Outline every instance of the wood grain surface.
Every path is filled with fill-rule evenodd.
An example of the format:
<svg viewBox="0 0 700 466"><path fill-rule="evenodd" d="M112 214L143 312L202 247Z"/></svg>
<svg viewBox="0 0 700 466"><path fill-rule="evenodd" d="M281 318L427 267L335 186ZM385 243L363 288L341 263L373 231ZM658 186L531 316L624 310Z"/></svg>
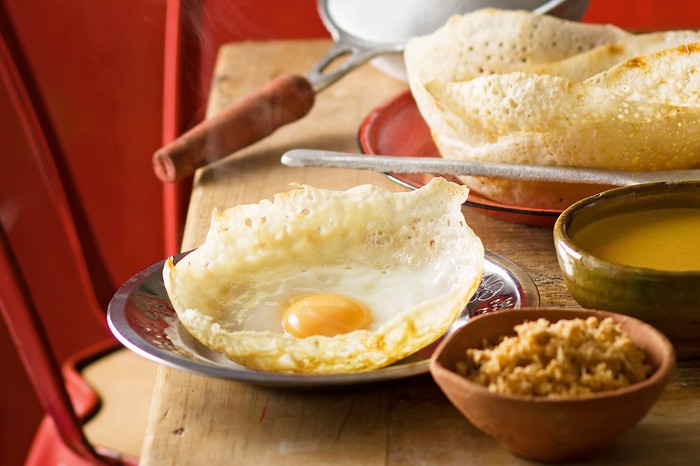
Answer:
<svg viewBox="0 0 700 466"><path fill-rule="evenodd" d="M146 465L371 465L533 464L508 454L492 439L475 429L453 408L428 375L398 381L330 389L275 389L222 380L160 367L141 462ZM279 158L288 148L312 148L358 152L357 133L362 120L370 110L404 89L406 85L383 75L367 64L317 96L315 106L305 118L279 130L269 138L196 173L182 250L188 250L201 244L207 231L212 209L269 199L276 193L288 190L290 183L306 183L324 188L343 189L370 182L396 191L405 190L378 173L328 168L291 168L280 165ZM660 400L643 421L590 464L691 464L700 457L700 362L682 362ZM259 88L283 73L306 73L331 45L327 40L227 44L220 50L209 105L210 117L231 102ZM562 284L554 251L551 229L508 223L465 208L466 219L488 248L521 266L538 285L542 306L578 307Z"/></svg>

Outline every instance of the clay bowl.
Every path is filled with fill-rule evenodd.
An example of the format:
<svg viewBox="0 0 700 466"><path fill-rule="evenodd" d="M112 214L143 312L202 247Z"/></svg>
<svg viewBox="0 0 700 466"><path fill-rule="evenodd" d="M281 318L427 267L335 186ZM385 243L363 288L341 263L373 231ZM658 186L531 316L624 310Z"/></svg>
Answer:
<svg viewBox="0 0 700 466"><path fill-rule="evenodd" d="M584 199L567 208L555 223L553 234L556 251L564 283L575 300L584 308L600 309L629 315L648 322L664 333L674 344L679 359L700 355L700 267L695 271L668 271L621 265L604 260L581 247L575 240L577 232L590 223L628 212L642 210L663 210L679 207L700 208L700 180L671 183L651 183L613 189Z"/></svg>
<svg viewBox="0 0 700 466"><path fill-rule="evenodd" d="M675 365L675 357L673 347L666 337L649 325L631 317L601 311L570 309L523 308L523 309L485 314L474 318L443 341L432 357L430 369L433 378L454 406L476 427L495 438L504 448L516 455L527 459L546 462L565 462L585 459L606 448L618 437L638 423L656 401L668 380ZM647 380L623 388L595 394L556 399L543 397L504 395L495 393L455 372L455 363L465 359L466 348L481 347L482 339L515 334L512 327L524 321L544 317L552 322L562 319L592 316L603 318L610 315L646 354L648 362L655 370Z"/></svg>

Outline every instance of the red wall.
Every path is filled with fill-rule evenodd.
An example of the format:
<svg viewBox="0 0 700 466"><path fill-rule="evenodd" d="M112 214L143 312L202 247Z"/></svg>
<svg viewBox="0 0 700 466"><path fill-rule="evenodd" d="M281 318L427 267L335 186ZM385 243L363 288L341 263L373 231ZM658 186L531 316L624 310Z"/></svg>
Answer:
<svg viewBox="0 0 700 466"><path fill-rule="evenodd" d="M84 203L88 224L98 239L97 249L107 263L113 287L117 286L137 271L161 259L165 253L162 190L151 171L150 156L161 143L163 56L166 0L1 0L10 13L64 148L77 191ZM187 78L192 91L192 124L200 120L218 44L231 40L291 37L317 37L327 35L315 13L315 0L200 0L189 11L188 17L204 25L194 37L188 60L192 65L192 75ZM0 389L0 463L5 465L20 464L40 413L9 340L4 325L0 324L0 371L6 380ZM700 26L700 13L688 10L688 2L677 0L638 0L634 2L593 0L584 20L591 22L610 22L635 30ZM10 117L8 107L0 102L1 125Z"/></svg>
<svg viewBox="0 0 700 466"><path fill-rule="evenodd" d="M700 11L697 3L686 0L591 0L586 13L583 18L583 22L611 23L620 27L634 31L669 29L697 29L700 25Z"/></svg>

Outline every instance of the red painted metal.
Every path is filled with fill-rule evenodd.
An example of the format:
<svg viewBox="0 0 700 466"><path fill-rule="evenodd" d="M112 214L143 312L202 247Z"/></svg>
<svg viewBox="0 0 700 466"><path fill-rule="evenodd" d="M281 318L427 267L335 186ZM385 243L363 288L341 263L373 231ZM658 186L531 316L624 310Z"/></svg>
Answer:
<svg viewBox="0 0 700 466"><path fill-rule="evenodd" d="M47 415L44 431L46 433L38 438L44 454L40 455L36 450L31 456L33 463L39 465L53 464L59 458L70 458L72 464L80 458L82 464L127 464L118 457L110 458L99 454L89 442L83 433L79 419L66 387L60 366L53 353L49 339L38 311L32 299L16 258L12 252L4 230L0 227L0 312L8 326L19 354ZM83 398L94 398L94 394L85 386L81 386Z"/></svg>
<svg viewBox="0 0 700 466"><path fill-rule="evenodd" d="M77 368L66 367L66 379L60 368L61 361L66 358L68 348L56 352L53 343L71 340L71 350L83 348L108 336L103 308L97 296L98 285L107 281L100 281L99 269L91 266L85 255L84 238L79 232L59 164L61 151L14 30L0 4L0 78L2 102L13 110L3 130L13 129L16 137L13 145L4 146L10 156L3 160L0 182L0 309L17 351L46 415L36 436L30 459L35 464L59 464L51 461L67 461L75 465L80 457L87 464L126 464L118 454L112 459L96 452L82 433L80 420L98 407L97 397L80 379ZM111 336L106 342L113 348L119 348ZM12 419L21 421L25 419L21 412ZM103 342L98 348L104 352Z"/></svg>
<svg viewBox="0 0 700 466"><path fill-rule="evenodd" d="M4 7L6 20L13 26L27 66L34 78L34 91L42 98L46 115L54 129L54 140L61 149L60 170L64 179L84 246L106 271L105 289L99 293L100 302L106 303L116 287L139 270L163 258L163 237L161 183L150 173L150 154L160 145L163 31L164 1L124 0L112 5L88 0L63 1L37 0L30 2L0 0ZM14 134L0 130L1 136L13 142Z"/></svg>
<svg viewBox="0 0 700 466"><path fill-rule="evenodd" d="M197 20L201 12L189 16L184 12L181 0L168 0L166 4L165 19L165 33L163 87L162 143L167 144L187 129L183 116L197 114L197 107L200 96L193 93L187 93L183 84L187 79L187 74L197 70L196 49L193 44L192 29L197 27ZM186 214L186 208L191 189L191 178L175 183L163 184L163 195L165 235L165 255L173 255L180 251L180 247ZM198 9L202 7L198 2L194 7Z"/></svg>

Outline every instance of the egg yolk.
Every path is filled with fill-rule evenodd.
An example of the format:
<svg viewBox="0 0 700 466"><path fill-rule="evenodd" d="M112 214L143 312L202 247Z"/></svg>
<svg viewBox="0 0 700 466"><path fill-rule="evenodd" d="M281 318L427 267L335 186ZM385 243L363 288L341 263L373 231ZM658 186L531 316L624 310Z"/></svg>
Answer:
<svg viewBox="0 0 700 466"><path fill-rule="evenodd" d="M301 338L315 335L332 336L353 331L367 327L371 321L371 314L367 308L355 300L344 296L332 294L313 294L294 298L288 308L283 311L282 321L285 332L296 337Z"/></svg>

